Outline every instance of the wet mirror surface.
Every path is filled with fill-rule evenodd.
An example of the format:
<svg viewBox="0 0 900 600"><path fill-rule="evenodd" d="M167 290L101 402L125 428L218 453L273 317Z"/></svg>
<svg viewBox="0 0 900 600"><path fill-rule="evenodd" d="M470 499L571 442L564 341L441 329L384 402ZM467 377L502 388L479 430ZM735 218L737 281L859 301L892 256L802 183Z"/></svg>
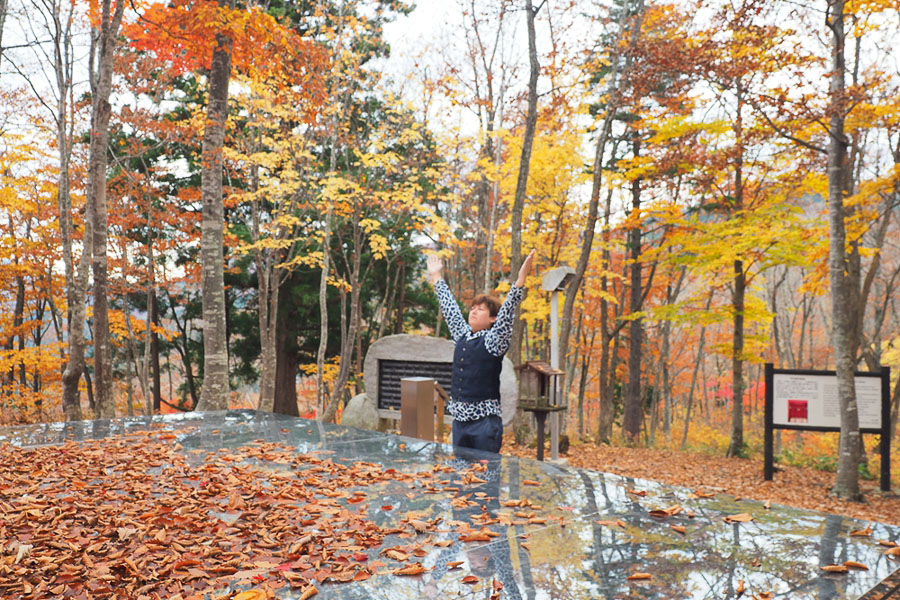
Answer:
<svg viewBox="0 0 900 600"><path fill-rule="evenodd" d="M563 599L620 598L735 598L743 587L745 597L772 592L776 598L859 598L900 567L900 561L887 556L878 540L900 542L900 528L872 522L870 535L850 535L867 529L868 523L844 517L749 501L656 483L535 461L476 452L459 457L446 445L252 411L232 411L225 413L189 413L184 415L0 428L0 442L20 446L58 445L66 441L94 440L151 429L171 432L171 439L194 463L221 449L234 450L265 442L283 445L289 452L348 465L369 463L381 469L422 476L366 486L368 519L381 527L400 527L403 516L413 513L437 526L418 537L432 539L427 553L417 558L426 572L411 577L383 573L356 583L320 583L317 598L402 599L427 598ZM264 453L246 456L262 478L270 473L273 487L290 467L276 461L268 465ZM366 551L374 561L382 549L411 544L418 536L388 535L381 547ZM850 561L868 567L839 574L823 572L821 567ZM460 525L465 523L482 532L486 541L460 541ZM301 592L286 586L278 590L278 598L298 598ZM460 476L476 468L477 477ZM645 573L650 579L627 579Z"/></svg>

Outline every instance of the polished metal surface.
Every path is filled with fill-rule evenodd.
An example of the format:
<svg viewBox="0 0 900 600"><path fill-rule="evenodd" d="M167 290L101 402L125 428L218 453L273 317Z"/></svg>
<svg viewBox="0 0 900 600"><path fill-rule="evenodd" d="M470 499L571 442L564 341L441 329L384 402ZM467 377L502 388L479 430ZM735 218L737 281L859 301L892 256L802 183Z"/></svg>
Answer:
<svg viewBox="0 0 900 600"><path fill-rule="evenodd" d="M440 478L410 484L390 480L366 491L393 510L369 510L369 519L383 527L399 526L402 516L412 511L444 524L428 534L451 545L432 549L420 559L427 572L410 578L382 573L360 583L320 584L317 599L491 598L507 599L736 598L742 581L745 599L766 593L789 599L893 598L891 579L900 562L884 554L878 540L900 542L900 528L872 522L869 536L850 536L851 531L865 530L867 523L845 517L735 499L727 496L697 497L694 490L547 463L477 452L457 457L449 446L386 434L249 411L221 413L190 413L174 416L0 428L0 442L20 446L56 445L68 440L89 440L151 428L175 431L172 442L185 450L239 448L261 440L278 443L298 454L320 455L347 464L361 461L408 473L424 472L439 464L448 467ZM454 524L499 516L502 521L488 526L496 535L491 542L462 542ZM869 568L841 574L825 573L820 567L852 560ZM479 466L482 481L461 484L453 479L473 465ZM456 492L444 491L438 481L475 501L472 506L460 510ZM532 522L514 515L522 508L507 506L517 500L533 515ZM296 598L301 592L281 588L278 598ZM409 544L409 538L388 539L383 546ZM726 522L725 517L747 513L750 519ZM649 573L650 579L628 580L634 573ZM479 578L473 585L462 582L469 574ZM491 581L502 582L502 590L495 592ZM462 560L460 568L450 569L447 564ZM373 561L380 549L371 549Z"/></svg>

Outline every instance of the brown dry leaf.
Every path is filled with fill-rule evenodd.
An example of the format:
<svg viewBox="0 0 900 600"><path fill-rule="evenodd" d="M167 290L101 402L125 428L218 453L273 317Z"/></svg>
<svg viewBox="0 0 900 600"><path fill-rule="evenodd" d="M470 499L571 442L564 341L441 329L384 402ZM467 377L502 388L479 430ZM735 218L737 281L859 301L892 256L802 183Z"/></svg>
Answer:
<svg viewBox="0 0 900 600"><path fill-rule="evenodd" d="M413 563L397 569L393 571L394 574L407 576L418 575L426 571L425 567L420 563Z"/></svg>
<svg viewBox="0 0 900 600"><path fill-rule="evenodd" d="M844 565L840 565L832 564L833 565L828 565L821 567L821 570L825 571L829 573L847 573L849 570L848 566Z"/></svg>
<svg viewBox="0 0 900 600"><path fill-rule="evenodd" d="M409 519L409 525L413 527L416 532L420 533L424 532L428 530L430 526L427 522L416 519Z"/></svg>
<svg viewBox="0 0 900 600"><path fill-rule="evenodd" d="M461 579L461 582L467 584L474 584L478 582L479 578L473 575L467 575Z"/></svg>
<svg viewBox="0 0 900 600"><path fill-rule="evenodd" d="M28 557L31 553L33 549L33 545L29 544L19 544L18 547L15 560L13 562L14 565L18 565L24 557Z"/></svg>
<svg viewBox="0 0 900 600"><path fill-rule="evenodd" d="M448 568L453 569L457 568L465 562L463 561L452 561L447 563Z"/></svg>
<svg viewBox="0 0 900 600"><path fill-rule="evenodd" d="M622 527L621 521L604 520L598 520L594 522L600 525L611 528L614 527Z"/></svg>
<svg viewBox="0 0 900 600"><path fill-rule="evenodd" d="M897 547L898 545L896 542L888 540L878 540L879 545L889 547Z"/></svg>
<svg viewBox="0 0 900 600"><path fill-rule="evenodd" d="M530 551L530 544L527 542L520 542L519 546L523 548L528 551Z"/></svg>
<svg viewBox="0 0 900 600"><path fill-rule="evenodd" d="M870 522L865 529L852 531L848 534L851 536L856 537L867 537L871 535L872 531L872 527Z"/></svg>
<svg viewBox="0 0 900 600"><path fill-rule="evenodd" d="M626 492L633 495L642 497L647 495L647 492L643 490L637 491L639 490L629 489Z"/></svg>
<svg viewBox="0 0 900 600"><path fill-rule="evenodd" d="M257 589L253 589L238 593L231 600L265 600L266 596L265 592L261 590Z"/></svg>
<svg viewBox="0 0 900 600"><path fill-rule="evenodd" d="M686 535L686 528L683 526L673 525L669 526L675 531L683 535Z"/></svg>
<svg viewBox="0 0 900 600"><path fill-rule="evenodd" d="M883 552L883 554L892 557L900 557L900 546L895 546Z"/></svg>
<svg viewBox="0 0 900 600"><path fill-rule="evenodd" d="M532 480L526 479L521 481L522 485L539 486L539 482Z"/></svg>
<svg viewBox="0 0 900 600"><path fill-rule="evenodd" d="M405 552L393 548L382 551L382 553L391 558L399 562L406 562L409 558L409 553Z"/></svg>
<svg viewBox="0 0 900 600"><path fill-rule="evenodd" d="M771 508L771 503L767 500L764 504L764 509L768 509L767 510Z"/></svg>
<svg viewBox="0 0 900 600"><path fill-rule="evenodd" d="M297 600L307 600L313 596L318 595L318 590L314 585L310 585L302 590L301 594Z"/></svg>
<svg viewBox="0 0 900 600"><path fill-rule="evenodd" d="M861 563L854 561L845 561L843 564L848 567L851 568L863 570L870 570L867 566Z"/></svg>
<svg viewBox="0 0 900 600"><path fill-rule="evenodd" d="M497 592L501 591L504 587L503 583L500 581L496 579L492 580L492 589Z"/></svg>
<svg viewBox="0 0 900 600"><path fill-rule="evenodd" d="M773 600L775 595L774 592L768 591L770 592L762 592L758 594L753 596L754 600Z"/></svg>
<svg viewBox="0 0 900 600"><path fill-rule="evenodd" d="M736 597L740 597L745 591L745 585L744 580L738 580L738 584L736 589L735 591Z"/></svg>
<svg viewBox="0 0 900 600"><path fill-rule="evenodd" d="M630 581L641 580L649 580L652 578L652 574L642 572L637 572L625 578Z"/></svg>
<svg viewBox="0 0 900 600"><path fill-rule="evenodd" d="M749 522L753 520L753 517L748 513L741 513L739 514L726 516L722 518L726 523L741 522Z"/></svg>

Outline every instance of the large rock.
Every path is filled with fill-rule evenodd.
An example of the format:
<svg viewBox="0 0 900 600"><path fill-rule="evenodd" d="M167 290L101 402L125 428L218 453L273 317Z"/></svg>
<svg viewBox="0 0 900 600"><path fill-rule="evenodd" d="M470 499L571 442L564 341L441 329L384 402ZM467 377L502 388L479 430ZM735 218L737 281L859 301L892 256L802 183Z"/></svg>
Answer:
<svg viewBox="0 0 900 600"><path fill-rule="evenodd" d="M375 401L370 399L366 393L361 393L351 399L345 407L343 413L341 424L361 429L373 430L378 430L379 422L379 416Z"/></svg>
<svg viewBox="0 0 900 600"><path fill-rule="evenodd" d="M453 341L429 336L404 334L385 336L379 339L371 345L364 361L364 380L367 393L377 404L378 386L379 360L391 360L417 362L446 362L452 364L455 345ZM515 414L518 390L518 385L513 364L509 358L505 356L500 378L501 409L503 414L503 423L505 427L511 423Z"/></svg>

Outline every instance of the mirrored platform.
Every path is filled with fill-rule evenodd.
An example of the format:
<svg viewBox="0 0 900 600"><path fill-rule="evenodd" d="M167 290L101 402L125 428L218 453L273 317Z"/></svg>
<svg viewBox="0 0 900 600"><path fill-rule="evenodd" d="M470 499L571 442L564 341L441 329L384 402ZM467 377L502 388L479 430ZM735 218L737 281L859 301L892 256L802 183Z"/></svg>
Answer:
<svg viewBox="0 0 900 600"><path fill-rule="evenodd" d="M324 461L334 475L346 466L380 475L370 481L342 481L337 493L320 467L315 476L322 478L321 501L338 514L360 516L387 533L379 545L355 554L373 575L364 580L346 583L317 582L317 599L375 599L462 598L504 600L725 598L752 597L829 599L894 598L897 586L888 579L900 566L900 560L884 553L891 543L900 543L900 527L751 501L565 466L479 452L455 455L451 446L253 411L228 412L0 428L0 444L22 452L74 442L92 443L106 438L158 433L185 461L186 468L201 470L217 456L226 456L231 467L260 480L258 490L275 492L289 480L310 476L306 466ZM300 598L303 588L286 585L294 573L312 574L307 566L276 545L266 550L276 561L267 567L227 574L230 589L250 589L264 582L279 582L277 598ZM297 518L279 539L303 539L304 525L322 528L323 521L309 518L309 498L290 506ZM265 512L229 510L212 515L223 526L252 529ZM390 571L418 562L423 573L407 577ZM22 501L8 490L0 490L0 507ZM409 554L406 561L392 560L383 552L392 547ZM845 573L826 572L821 567L850 563ZM419 532L412 520L428 524Z"/></svg>

